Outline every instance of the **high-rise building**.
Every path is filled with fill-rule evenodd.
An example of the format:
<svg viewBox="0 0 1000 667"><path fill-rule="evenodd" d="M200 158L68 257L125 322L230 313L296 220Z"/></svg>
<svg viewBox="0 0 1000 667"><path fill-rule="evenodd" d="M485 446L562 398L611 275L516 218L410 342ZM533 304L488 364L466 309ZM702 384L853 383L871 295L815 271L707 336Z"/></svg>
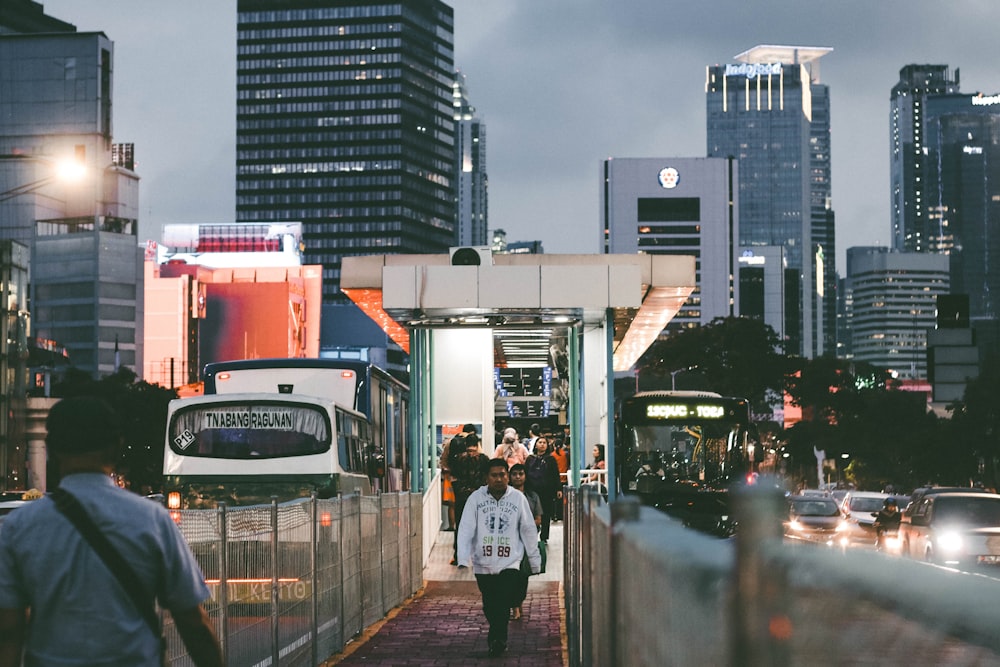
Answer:
<svg viewBox="0 0 1000 667"><path fill-rule="evenodd" d="M486 167L486 125L476 114L475 108L470 105L463 72L455 72L454 92L456 212L456 246L484 246L488 244L488 183Z"/></svg>
<svg viewBox="0 0 1000 667"><path fill-rule="evenodd" d="M784 247L788 271L798 273L798 285L785 280L786 295L797 296L786 315L786 350L811 357L834 352L835 315L835 250L834 219L831 203L830 157L830 99L828 87L820 82L819 59L830 52L830 48L762 45L735 56L736 64L708 66L706 85L707 111L707 153L709 157L734 158L739 162L739 246L751 249L759 247Z"/></svg>
<svg viewBox="0 0 1000 667"><path fill-rule="evenodd" d="M238 0L236 214L240 222L302 221L306 263L323 265L323 303L343 302L339 289L341 261L345 255L445 252L455 241L453 82L453 10L439 0L405 0L388 4L375 0L314 0L306 3L283 0Z"/></svg>
<svg viewBox="0 0 1000 667"><path fill-rule="evenodd" d="M938 250L949 255L952 292L969 296L969 314L973 322L1000 319L1000 233L996 230L1000 215L1000 95L956 94L928 96L926 128L928 167L925 172L928 191L925 199L931 232L938 240Z"/></svg>
<svg viewBox="0 0 1000 667"><path fill-rule="evenodd" d="M25 291L8 285L8 340L0 361L0 397L6 407L0 420L0 488L24 488L26 384L32 381L45 389L55 356L96 377L113 372L120 365L141 366L141 272L137 274L138 177L132 169L130 145L112 144L113 43L101 32L78 33L73 25L45 15L40 3L11 0L0 5L0 239L4 239L4 272L12 279L30 269L30 301ZM29 350L36 375L29 379L24 356ZM44 360L34 352L62 350Z"/></svg>
<svg viewBox="0 0 1000 667"><path fill-rule="evenodd" d="M850 329L853 358L892 372L899 380L927 379L927 331L934 329L938 297L949 293L948 258L939 254L894 251L885 247L853 247L847 249L847 271L845 297L851 301Z"/></svg>
<svg viewBox="0 0 1000 667"><path fill-rule="evenodd" d="M613 158L602 161L600 174L601 246L605 254L633 254L638 253L695 256L696 288L668 325L668 331L702 326L717 318L736 314L734 306L738 297L732 279L736 272L736 239L739 233L738 196L734 188L739 176L735 160L712 158Z"/></svg>
<svg viewBox="0 0 1000 667"><path fill-rule="evenodd" d="M937 224L932 223L928 210L929 192L924 176L930 163L926 136L927 120L927 99L929 95L951 94L959 91L959 72L956 68L953 78L947 65L922 65L912 64L901 68L899 80L892 88L890 102L890 154L892 247L900 251L919 252L938 251L941 241Z"/></svg>
<svg viewBox="0 0 1000 667"><path fill-rule="evenodd" d="M946 65L909 65L901 69L899 83L893 88L891 113L893 220L893 246L905 250L942 253L949 256L951 288L954 293L968 295L970 317L973 323L1000 319L1000 236L994 229L1000 217L1000 94L959 93L959 73L956 68L953 78Z"/></svg>

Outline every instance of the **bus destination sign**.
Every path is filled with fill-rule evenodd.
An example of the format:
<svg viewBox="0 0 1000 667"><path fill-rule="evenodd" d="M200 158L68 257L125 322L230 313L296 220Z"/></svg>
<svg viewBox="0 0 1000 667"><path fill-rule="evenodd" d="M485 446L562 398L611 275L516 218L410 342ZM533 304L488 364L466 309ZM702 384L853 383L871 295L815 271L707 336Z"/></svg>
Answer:
<svg viewBox="0 0 1000 667"><path fill-rule="evenodd" d="M714 404L657 403L646 405L646 417L654 419L720 419L726 417L726 410L722 405Z"/></svg>

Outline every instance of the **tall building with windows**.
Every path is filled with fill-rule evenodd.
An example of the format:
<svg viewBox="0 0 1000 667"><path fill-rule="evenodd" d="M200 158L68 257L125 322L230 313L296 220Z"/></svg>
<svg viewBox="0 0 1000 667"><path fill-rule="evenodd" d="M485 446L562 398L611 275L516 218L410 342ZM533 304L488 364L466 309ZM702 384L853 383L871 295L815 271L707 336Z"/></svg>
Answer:
<svg viewBox="0 0 1000 667"><path fill-rule="evenodd" d="M834 352L836 282L834 217L831 202L830 158L830 97L828 87L820 82L819 59L830 52L830 48L762 45L735 56L736 63L708 67L706 83L708 157L735 158L739 164L739 247L784 247L787 269L798 276L797 284L786 280L785 289L790 312L786 312L785 342L787 351L811 357Z"/></svg>
<svg viewBox="0 0 1000 667"><path fill-rule="evenodd" d="M236 214L240 222L301 221L306 264L323 265L323 303L343 303L339 288L342 257L351 255L443 252L455 242L453 82L453 10L439 0L402 0L393 4L374 0L314 0L306 3L283 0L238 0Z"/></svg>
<svg viewBox="0 0 1000 667"><path fill-rule="evenodd" d="M476 114L475 108L469 103L465 76L461 71L455 73L454 94L455 145L456 225L456 246L484 246L488 244L488 183L486 165L486 125Z"/></svg>
<svg viewBox="0 0 1000 667"><path fill-rule="evenodd" d="M850 335L853 358L892 372L895 377L905 380L927 379L927 332L934 329L938 297L949 293L948 258L938 254L894 251L884 247L853 247L847 249L846 297L851 301Z"/></svg>
<svg viewBox="0 0 1000 667"><path fill-rule="evenodd" d="M0 246L3 250L8 333L0 360L0 490L25 487L25 456L26 390L35 384L39 393L46 391L56 357L97 378L112 372L120 365L138 368L142 359L141 274L137 272L138 177L134 170L132 145L112 143L112 100L114 61L114 43L102 32L77 32L75 26L44 14L42 4L26 0L0 2ZM44 358L43 351L60 352ZM24 285L14 282L23 274Z"/></svg>
<svg viewBox="0 0 1000 667"><path fill-rule="evenodd" d="M890 99L890 147L891 239L892 247L900 251L921 252L933 252L938 250L942 241L936 224L932 223L928 208L931 193L923 176L931 164L926 136L928 96L959 93L959 72L956 68L953 77L947 65L912 64L901 68L899 80L892 88Z"/></svg>
<svg viewBox="0 0 1000 667"><path fill-rule="evenodd" d="M952 292L968 296L971 324L1000 320L1000 236L995 229L1000 216L1000 94L960 93L958 69L952 76L946 65L908 65L901 70L899 83L893 88L891 114L893 213L893 247L919 252L948 254Z"/></svg>

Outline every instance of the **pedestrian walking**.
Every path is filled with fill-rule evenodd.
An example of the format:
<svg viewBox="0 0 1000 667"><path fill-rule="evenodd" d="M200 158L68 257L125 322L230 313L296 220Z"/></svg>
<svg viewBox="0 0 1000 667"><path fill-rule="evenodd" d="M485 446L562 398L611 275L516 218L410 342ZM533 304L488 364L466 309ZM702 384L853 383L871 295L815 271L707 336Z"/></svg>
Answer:
<svg viewBox="0 0 1000 667"><path fill-rule="evenodd" d="M453 488L455 496L455 512L456 520L460 522L468 499L475 491L483 485L489 458L481 452L479 436L474 431L465 435L463 442L465 449L461 456L453 460L451 469L453 480ZM453 549L452 565L458 565L458 541L456 533Z"/></svg>
<svg viewBox="0 0 1000 667"><path fill-rule="evenodd" d="M543 512L542 502L536 492L526 489L526 469L524 465L516 464L509 469L509 482L510 486L523 493L528 500L535 523L537 529L541 524ZM511 611L511 620L519 620L523 614L522 606L527 594L529 573L524 570L524 558L522 558L522 566L520 570L521 575L518 590L514 598L515 603Z"/></svg>
<svg viewBox="0 0 1000 667"><path fill-rule="evenodd" d="M551 522L554 517L556 502L562 498L562 487L557 463L549 450L549 443L547 437L541 436L535 441L535 453L528 457L525 465L527 480L526 484L527 488L537 493L542 503L543 511L540 533L541 541L548 542Z"/></svg>
<svg viewBox="0 0 1000 667"><path fill-rule="evenodd" d="M460 569L471 564L482 596L484 613L489 625L488 639L489 653L493 657L503 654L507 647L509 615L518 589L519 571L522 558L527 553L531 573L539 573L541 568L541 558L538 547L537 531L528 501L524 494L509 486L508 463L502 458L489 460L486 485L476 490L470 497L460 520L458 536L458 561Z"/></svg>
<svg viewBox="0 0 1000 667"><path fill-rule="evenodd" d="M515 464L524 464L528 456L528 451L524 444L518 440L517 431L513 428L509 427L504 431L501 444L494 450L493 458L502 458L508 463L508 468Z"/></svg>
<svg viewBox="0 0 1000 667"><path fill-rule="evenodd" d="M24 667L125 665L145 667L162 666L164 645L154 602L169 611L194 664L199 667L220 667L223 661L216 632L201 604L210 594L193 555L166 510L154 502L117 486L111 476L120 451L121 433L114 411L103 401L90 395L64 399L51 408L47 421L47 451L57 465L62 479L56 491L23 507L6 517L0 535L0 667Z"/></svg>

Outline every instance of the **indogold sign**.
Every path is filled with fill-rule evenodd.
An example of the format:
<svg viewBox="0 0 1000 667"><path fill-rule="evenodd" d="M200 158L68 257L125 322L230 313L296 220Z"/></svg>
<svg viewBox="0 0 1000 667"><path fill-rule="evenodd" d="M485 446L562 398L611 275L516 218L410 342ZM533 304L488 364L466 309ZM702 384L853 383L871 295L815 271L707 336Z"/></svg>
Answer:
<svg viewBox="0 0 1000 667"><path fill-rule="evenodd" d="M647 405L646 417L656 419L683 419L687 418L708 419L719 419L726 416L725 407L719 405L699 404L691 405L662 403Z"/></svg>

